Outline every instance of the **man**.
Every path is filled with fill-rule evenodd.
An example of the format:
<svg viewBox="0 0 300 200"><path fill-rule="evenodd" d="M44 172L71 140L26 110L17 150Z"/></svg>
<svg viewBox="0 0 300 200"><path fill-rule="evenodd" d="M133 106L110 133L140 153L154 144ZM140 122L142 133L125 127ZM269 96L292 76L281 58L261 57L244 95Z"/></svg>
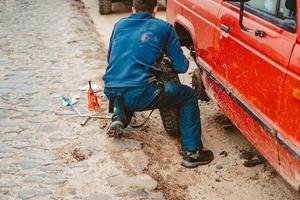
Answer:
<svg viewBox="0 0 300 200"><path fill-rule="evenodd" d="M182 146L184 153L182 165L186 167L191 168L210 163L213 159L213 153L210 151L204 151L201 139L201 132L200 115L197 98L192 88L172 82L167 81L159 85L155 80L151 74L157 59L160 53L163 49L172 62L175 71L179 73L184 73L188 70L189 63L182 51L174 29L171 25L162 20L155 18L158 9L157 0L133 0L133 14L127 17L122 19L116 23L110 40L110 44L108 52L108 66L104 76L105 88L104 93L110 100L110 112L114 106L114 113L111 125L108 130L108 136L115 136L121 134L123 129L129 124L134 111L143 111L161 107L176 106L180 106L180 126Z"/></svg>

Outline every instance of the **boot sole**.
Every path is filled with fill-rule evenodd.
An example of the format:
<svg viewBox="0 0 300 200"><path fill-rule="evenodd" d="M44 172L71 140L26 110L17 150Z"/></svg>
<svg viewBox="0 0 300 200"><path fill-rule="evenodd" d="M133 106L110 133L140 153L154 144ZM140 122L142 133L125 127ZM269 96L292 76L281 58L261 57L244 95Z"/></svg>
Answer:
<svg viewBox="0 0 300 200"><path fill-rule="evenodd" d="M201 165L205 165L210 163L210 161L211 163L213 159L210 159L212 160L197 162L192 162L194 163L184 160L183 160L181 164L183 167L190 168L194 168Z"/></svg>
<svg viewBox="0 0 300 200"><path fill-rule="evenodd" d="M122 137L123 133L123 128L119 125L114 125L108 128L110 129L107 131L107 135L110 137Z"/></svg>

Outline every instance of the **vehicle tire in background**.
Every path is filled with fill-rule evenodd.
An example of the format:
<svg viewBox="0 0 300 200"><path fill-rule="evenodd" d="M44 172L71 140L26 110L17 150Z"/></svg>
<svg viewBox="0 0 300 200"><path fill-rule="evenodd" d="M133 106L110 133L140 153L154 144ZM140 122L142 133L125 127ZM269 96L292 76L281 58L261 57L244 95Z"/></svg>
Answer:
<svg viewBox="0 0 300 200"><path fill-rule="evenodd" d="M179 117L179 107L170 107L168 108L163 108L159 109L160 114L163 124L165 130L168 134L170 136L174 137L178 137L180 136ZM164 58L160 64L159 66L160 70L156 77L158 81L173 81L179 83L180 83L180 81L177 73L173 70L171 61L165 58Z"/></svg>
<svg viewBox="0 0 300 200"><path fill-rule="evenodd" d="M99 10L100 14L104 15L105 14L110 14L112 9L111 6L111 0L99 0Z"/></svg>
<svg viewBox="0 0 300 200"><path fill-rule="evenodd" d="M192 77L192 86L199 100L204 101L210 101L210 100L207 94L206 95L205 87L201 78L201 72L199 68L198 68L194 70Z"/></svg>

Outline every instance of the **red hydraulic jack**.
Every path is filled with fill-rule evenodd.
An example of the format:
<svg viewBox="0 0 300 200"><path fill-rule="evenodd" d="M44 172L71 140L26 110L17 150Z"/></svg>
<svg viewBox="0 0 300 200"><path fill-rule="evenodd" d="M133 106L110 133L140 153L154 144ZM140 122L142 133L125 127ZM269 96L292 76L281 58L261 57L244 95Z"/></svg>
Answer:
<svg viewBox="0 0 300 200"><path fill-rule="evenodd" d="M91 113L84 113L84 114L79 111L79 110L75 108L72 102L68 97L64 96L63 95L63 99L67 104L69 106L81 117L85 117L86 118L81 124L81 126L85 126L87 123L91 118L100 119L111 119L111 117L107 116L100 116L94 115ZM100 107L98 102L97 97L91 86L91 81L89 81L89 88L87 92L87 96L88 104L87 102L88 109L92 111L94 110L98 110Z"/></svg>
<svg viewBox="0 0 300 200"><path fill-rule="evenodd" d="M91 86L91 81L89 81L89 88L87 92L88 108L88 109L92 111L97 110L100 108L97 98L97 97Z"/></svg>

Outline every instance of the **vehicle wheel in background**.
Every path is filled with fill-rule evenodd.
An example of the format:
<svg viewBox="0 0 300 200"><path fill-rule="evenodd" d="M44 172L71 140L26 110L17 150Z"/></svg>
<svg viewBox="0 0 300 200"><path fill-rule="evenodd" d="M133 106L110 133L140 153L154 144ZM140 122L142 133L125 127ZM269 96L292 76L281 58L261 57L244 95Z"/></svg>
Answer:
<svg viewBox="0 0 300 200"><path fill-rule="evenodd" d="M104 15L105 14L110 14L112 9L111 6L111 0L99 0L99 10L100 14Z"/></svg>
<svg viewBox="0 0 300 200"><path fill-rule="evenodd" d="M207 96L203 82L201 78L201 72L199 68L198 68L194 70L192 77L192 86L195 91L196 94L199 100L204 101L210 101L209 97Z"/></svg>

